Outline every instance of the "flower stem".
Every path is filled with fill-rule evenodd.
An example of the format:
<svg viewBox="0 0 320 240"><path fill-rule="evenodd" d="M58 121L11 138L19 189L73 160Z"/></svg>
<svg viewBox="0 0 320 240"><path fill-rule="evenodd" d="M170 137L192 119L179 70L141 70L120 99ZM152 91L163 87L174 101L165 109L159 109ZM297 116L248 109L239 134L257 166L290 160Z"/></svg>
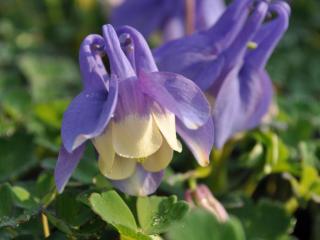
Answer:
<svg viewBox="0 0 320 240"><path fill-rule="evenodd" d="M193 191L196 189L197 185L197 183L196 178L192 177L190 179L189 177L188 185L189 183L189 188Z"/></svg>
<svg viewBox="0 0 320 240"><path fill-rule="evenodd" d="M189 35L193 33L194 32L195 14L195 1L193 0L185 0L186 12L186 33Z"/></svg>

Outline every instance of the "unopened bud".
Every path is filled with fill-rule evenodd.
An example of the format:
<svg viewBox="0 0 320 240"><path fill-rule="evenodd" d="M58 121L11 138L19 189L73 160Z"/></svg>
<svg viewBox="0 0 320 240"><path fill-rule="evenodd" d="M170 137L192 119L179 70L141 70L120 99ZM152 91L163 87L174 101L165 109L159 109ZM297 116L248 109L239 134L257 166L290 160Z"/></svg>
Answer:
<svg viewBox="0 0 320 240"><path fill-rule="evenodd" d="M185 200L189 203L191 207L195 207L196 205L201 207L212 213L220 222L224 222L228 220L229 217L228 214L221 203L214 197L209 189L206 185L198 185L194 191L188 189L185 193Z"/></svg>

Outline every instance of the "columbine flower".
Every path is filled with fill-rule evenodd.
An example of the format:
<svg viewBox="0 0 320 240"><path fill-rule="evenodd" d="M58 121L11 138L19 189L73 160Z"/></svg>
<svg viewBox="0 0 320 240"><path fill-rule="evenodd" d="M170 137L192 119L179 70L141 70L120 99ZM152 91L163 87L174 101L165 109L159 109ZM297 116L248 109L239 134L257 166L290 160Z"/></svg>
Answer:
<svg viewBox="0 0 320 240"><path fill-rule="evenodd" d="M257 126L268 109L272 98L272 84L265 68L266 63L276 45L287 28L291 8L283 1L272 2L268 1L235 0L227 9L215 25L206 31L200 32L187 37L170 42L155 50L154 55L159 69L179 73L193 80L206 94L212 106L212 115L215 127L215 146L220 148L230 136L237 132L249 129Z"/></svg>
<svg viewBox="0 0 320 240"><path fill-rule="evenodd" d="M153 193L159 186L164 170L172 159L173 150L180 152L182 148L176 136L176 130L193 152L200 165L204 166L208 164L208 158L213 142L213 137L208 132L213 130L209 104L200 89L191 81L180 75L166 72L159 72L153 58L149 48L142 35L132 28L124 27L118 29L118 36L111 25L104 25L103 30L103 37L96 35L90 35L83 41L80 51L80 66L83 79L84 89L71 103L64 115L62 126L62 145L55 171L55 177L57 188L61 192L81 158L87 140L91 140L99 155L99 168L102 174L111 180L115 187L131 195L145 195ZM110 74L106 71L102 58L106 54L110 64Z"/></svg>
<svg viewBox="0 0 320 240"><path fill-rule="evenodd" d="M127 24L137 28L146 38L152 33L159 31L163 32L164 40L170 40L182 37L187 33L200 30L206 29L212 25L222 13L224 9L224 5L223 0L127 0L112 10L111 21L116 26L121 26Z"/></svg>

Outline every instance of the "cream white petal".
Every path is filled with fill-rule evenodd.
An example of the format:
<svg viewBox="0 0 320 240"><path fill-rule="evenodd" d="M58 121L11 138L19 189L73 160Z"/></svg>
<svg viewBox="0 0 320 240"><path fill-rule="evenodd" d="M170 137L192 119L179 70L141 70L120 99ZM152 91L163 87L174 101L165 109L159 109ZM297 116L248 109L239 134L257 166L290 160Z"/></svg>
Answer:
<svg viewBox="0 0 320 240"><path fill-rule="evenodd" d="M152 172L158 172L164 169L168 166L172 159L173 155L173 151L172 149L166 141L163 141L163 143L160 149L155 153L145 159L142 164L145 170Z"/></svg>
<svg viewBox="0 0 320 240"><path fill-rule="evenodd" d="M162 144L162 136L151 114L145 116L129 115L124 119L117 122L113 122L112 127L112 140L114 149L117 154L123 157L132 158L144 158L149 156L156 152L160 148Z"/></svg>
<svg viewBox="0 0 320 240"><path fill-rule="evenodd" d="M111 127L108 127L105 133L93 139L93 143L95 147L99 154L99 161L98 165L101 172L102 173L110 172L114 162L115 154L112 143L112 131Z"/></svg>
<svg viewBox="0 0 320 240"><path fill-rule="evenodd" d="M159 107L156 108L156 109L152 111L152 114L156 123L162 134L172 149L178 152L182 152L182 147L181 143L177 140L176 130L175 115L169 111L164 109L159 109Z"/></svg>
<svg viewBox="0 0 320 240"><path fill-rule="evenodd" d="M114 180L120 180L128 178L134 173L136 166L136 159L129 158L125 158L120 156L116 154L114 158L114 161L112 167L109 171L102 172L103 175L108 178ZM99 158L99 163L104 161L103 159Z"/></svg>

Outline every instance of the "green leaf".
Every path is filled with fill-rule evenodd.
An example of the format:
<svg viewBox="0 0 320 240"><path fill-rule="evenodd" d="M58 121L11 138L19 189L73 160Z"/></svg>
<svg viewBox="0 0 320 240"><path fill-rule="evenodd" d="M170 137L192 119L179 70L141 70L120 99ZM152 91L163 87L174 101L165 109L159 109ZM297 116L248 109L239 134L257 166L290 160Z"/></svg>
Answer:
<svg viewBox="0 0 320 240"><path fill-rule="evenodd" d="M36 209L32 209L34 210L26 210L22 213L16 216L5 216L0 218L0 228L5 227L11 227L15 228L19 226L21 224L28 223L32 217L38 215L38 210Z"/></svg>
<svg viewBox="0 0 320 240"><path fill-rule="evenodd" d="M100 216L103 220L112 225L118 229L119 225L126 227L135 231L137 230L137 226L133 215L128 207L119 195L114 191L109 191L101 194L95 193L91 194L89 201L94 212Z"/></svg>
<svg viewBox="0 0 320 240"><path fill-rule="evenodd" d="M244 232L240 222L235 218L230 218L226 223L220 223L215 217L215 216L203 209L197 208L191 210L183 220L176 223L171 227L169 228L168 235L168 240L195 240L193 239L202 240L246 240Z"/></svg>
<svg viewBox="0 0 320 240"><path fill-rule="evenodd" d="M37 197L37 198L41 199L41 204L45 206L49 205L55 198L57 194L53 176L52 173L47 172L43 172L37 179L36 184L35 194Z"/></svg>
<svg viewBox="0 0 320 240"><path fill-rule="evenodd" d="M229 239L242 240L246 239L245 234L243 227L241 223L238 219L234 217L230 217L230 219L222 225L222 232L223 238L221 239Z"/></svg>
<svg viewBox="0 0 320 240"><path fill-rule="evenodd" d="M257 140L265 145L266 149L266 160L264 168L264 173L267 174L279 172L283 172L287 171L292 172L294 171L293 167L289 162L289 152L286 146L278 135L273 132L269 131L267 132L256 132L254 135Z"/></svg>
<svg viewBox="0 0 320 240"><path fill-rule="evenodd" d="M11 119L6 116L0 114L0 137L7 136L9 136L13 135L16 130L17 126L17 124L11 120Z"/></svg>
<svg viewBox="0 0 320 240"><path fill-rule="evenodd" d="M182 219L188 210L188 206L186 202L182 201L177 201L176 196L166 197L150 196L152 197L142 197L138 198L137 203L137 209L138 219L141 227L144 232L150 235L153 234L158 234L162 233L175 221Z"/></svg>
<svg viewBox="0 0 320 240"><path fill-rule="evenodd" d="M291 233L294 223L294 221L280 204L271 202L266 200L261 200L256 206L249 200L244 202L244 206L240 208L233 208L228 211L238 217L241 221L245 231L248 240L253 239L277 239L281 237L289 235Z"/></svg>
<svg viewBox="0 0 320 240"><path fill-rule="evenodd" d="M4 216L11 216L13 209L14 205L13 202L13 198L10 185L9 184L5 184L0 186L0 218Z"/></svg>
<svg viewBox="0 0 320 240"><path fill-rule="evenodd" d="M88 221L89 219L93 214L88 207L84 206L81 202L77 200L74 194L68 193L63 193L57 197L55 204L56 210L56 216L60 219L72 226L77 226L75 227L82 225Z"/></svg>
<svg viewBox="0 0 320 240"><path fill-rule="evenodd" d="M71 234L72 232L71 228L70 228L66 222L58 218L51 213L47 211L45 213L46 217L47 216L49 221L58 229L63 232L67 234Z"/></svg>
<svg viewBox="0 0 320 240"><path fill-rule="evenodd" d="M0 151L1 155L0 168L0 182L5 180L12 179L27 171L35 165L36 161L33 155L33 151L34 147L33 143L33 139L31 136L24 133L18 133L13 136L9 138L0 138Z"/></svg>
<svg viewBox="0 0 320 240"><path fill-rule="evenodd" d="M22 187L16 187L18 186L13 187L8 184L0 185L0 229L17 229L20 225L25 224L30 222L31 218L38 214L39 210L38 206L34 200L31 197L30 193Z"/></svg>
<svg viewBox="0 0 320 240"><path fill-rule="evenodd" d="M26 54L21 56L18 62L18 66L30 82L31 86L31 92L32 96L35 101L46 101L63 97L67 97L71 89L77 90L75 87L80 85L80 79L78 70L76 66L73 61L68 58L62 57L57 57L41 55L31 54Z"/></svg>
<svg viewBox="0 0 320 240"><path fill-rule="evenodd" d="M152 240L152 238L151 237L144 234L140 232L136 231L133 230L125 226L121 225L117 225L117 229L119 232L121 236L121 240Z"/></svg>
<svg viewBox="0 0 320 240"><path fill-rule="evenodd" d="M14 197L15 203L18 206L22 208L29 209L31 210L32 209L36 208L38 205L31 195L25 188L18 186L13 186L11 189Z"/></svg>
<svg viewBox="0 0 320 240"><path fill-rule="evenodd" d="M3 107L6 113L10 115L13 119L21 122L25 121L27 116L30 112L31 103L31 99L26 90L27 89L21 88L12 88L14 89L7 90L3 95L0 100Z"/></svg>
<svg viewBox="0 0 320 240"><path fill-rule="evenodd" d="M89 198L90 205L94 212L100 216L103 220L112 225L117 229L121 236L121 240L151 240L150 236L148 236L138 230L134 217L132 213L126 204L118 194L114 191L109 191L101 194L95 193L91 194Z"/></svg>
<svg viewBox="0 0 320 240"><path fill-rule="evenodd" d="M310 188L318 179L319 178L317 170L314 167L305 165L304 167L303 165L303 170L302 172L300 184L303 189L303 193L309 192L308 191Z"/></svg>
<svg viewBox="0 0 320 240"><path fill-rule="evenodd" d="M301 141L299 144L299 151L304 164L316 167L319 166L320 166L320 163L316 155L318 148L318 142L311 141L309 142Z"/></svg>
<svg viewBox="0 0 320 240"><path fill-rule="evenodd" d="M38 197L42 197L46 195L50 189L54 186L54 180L53 176L51 172L42 172L41 175L38 176L36 183L36 193Z"/></svg>
<svg viewBox="0 0 320 240"><path fill-rule="evenodd" d="M296 178L289 174L285 174L285 178L290 182L293 189L296 195L300 198L306 201L308 201L311 199L317 202L318 204L320 201L320 178L317 170L315 167L304 164L302 168L301 176L299 182Z"/></svg>
<svg viewBox="0 0 320 240"><path fill-rule="evenodd" d="M54 100L49 102L36 104L34 108L34 112L36 117L44 123L49 126L60 130L63 113L67 107L69 103L69 101L64 99L57 99L59 100Z"/></svg>

